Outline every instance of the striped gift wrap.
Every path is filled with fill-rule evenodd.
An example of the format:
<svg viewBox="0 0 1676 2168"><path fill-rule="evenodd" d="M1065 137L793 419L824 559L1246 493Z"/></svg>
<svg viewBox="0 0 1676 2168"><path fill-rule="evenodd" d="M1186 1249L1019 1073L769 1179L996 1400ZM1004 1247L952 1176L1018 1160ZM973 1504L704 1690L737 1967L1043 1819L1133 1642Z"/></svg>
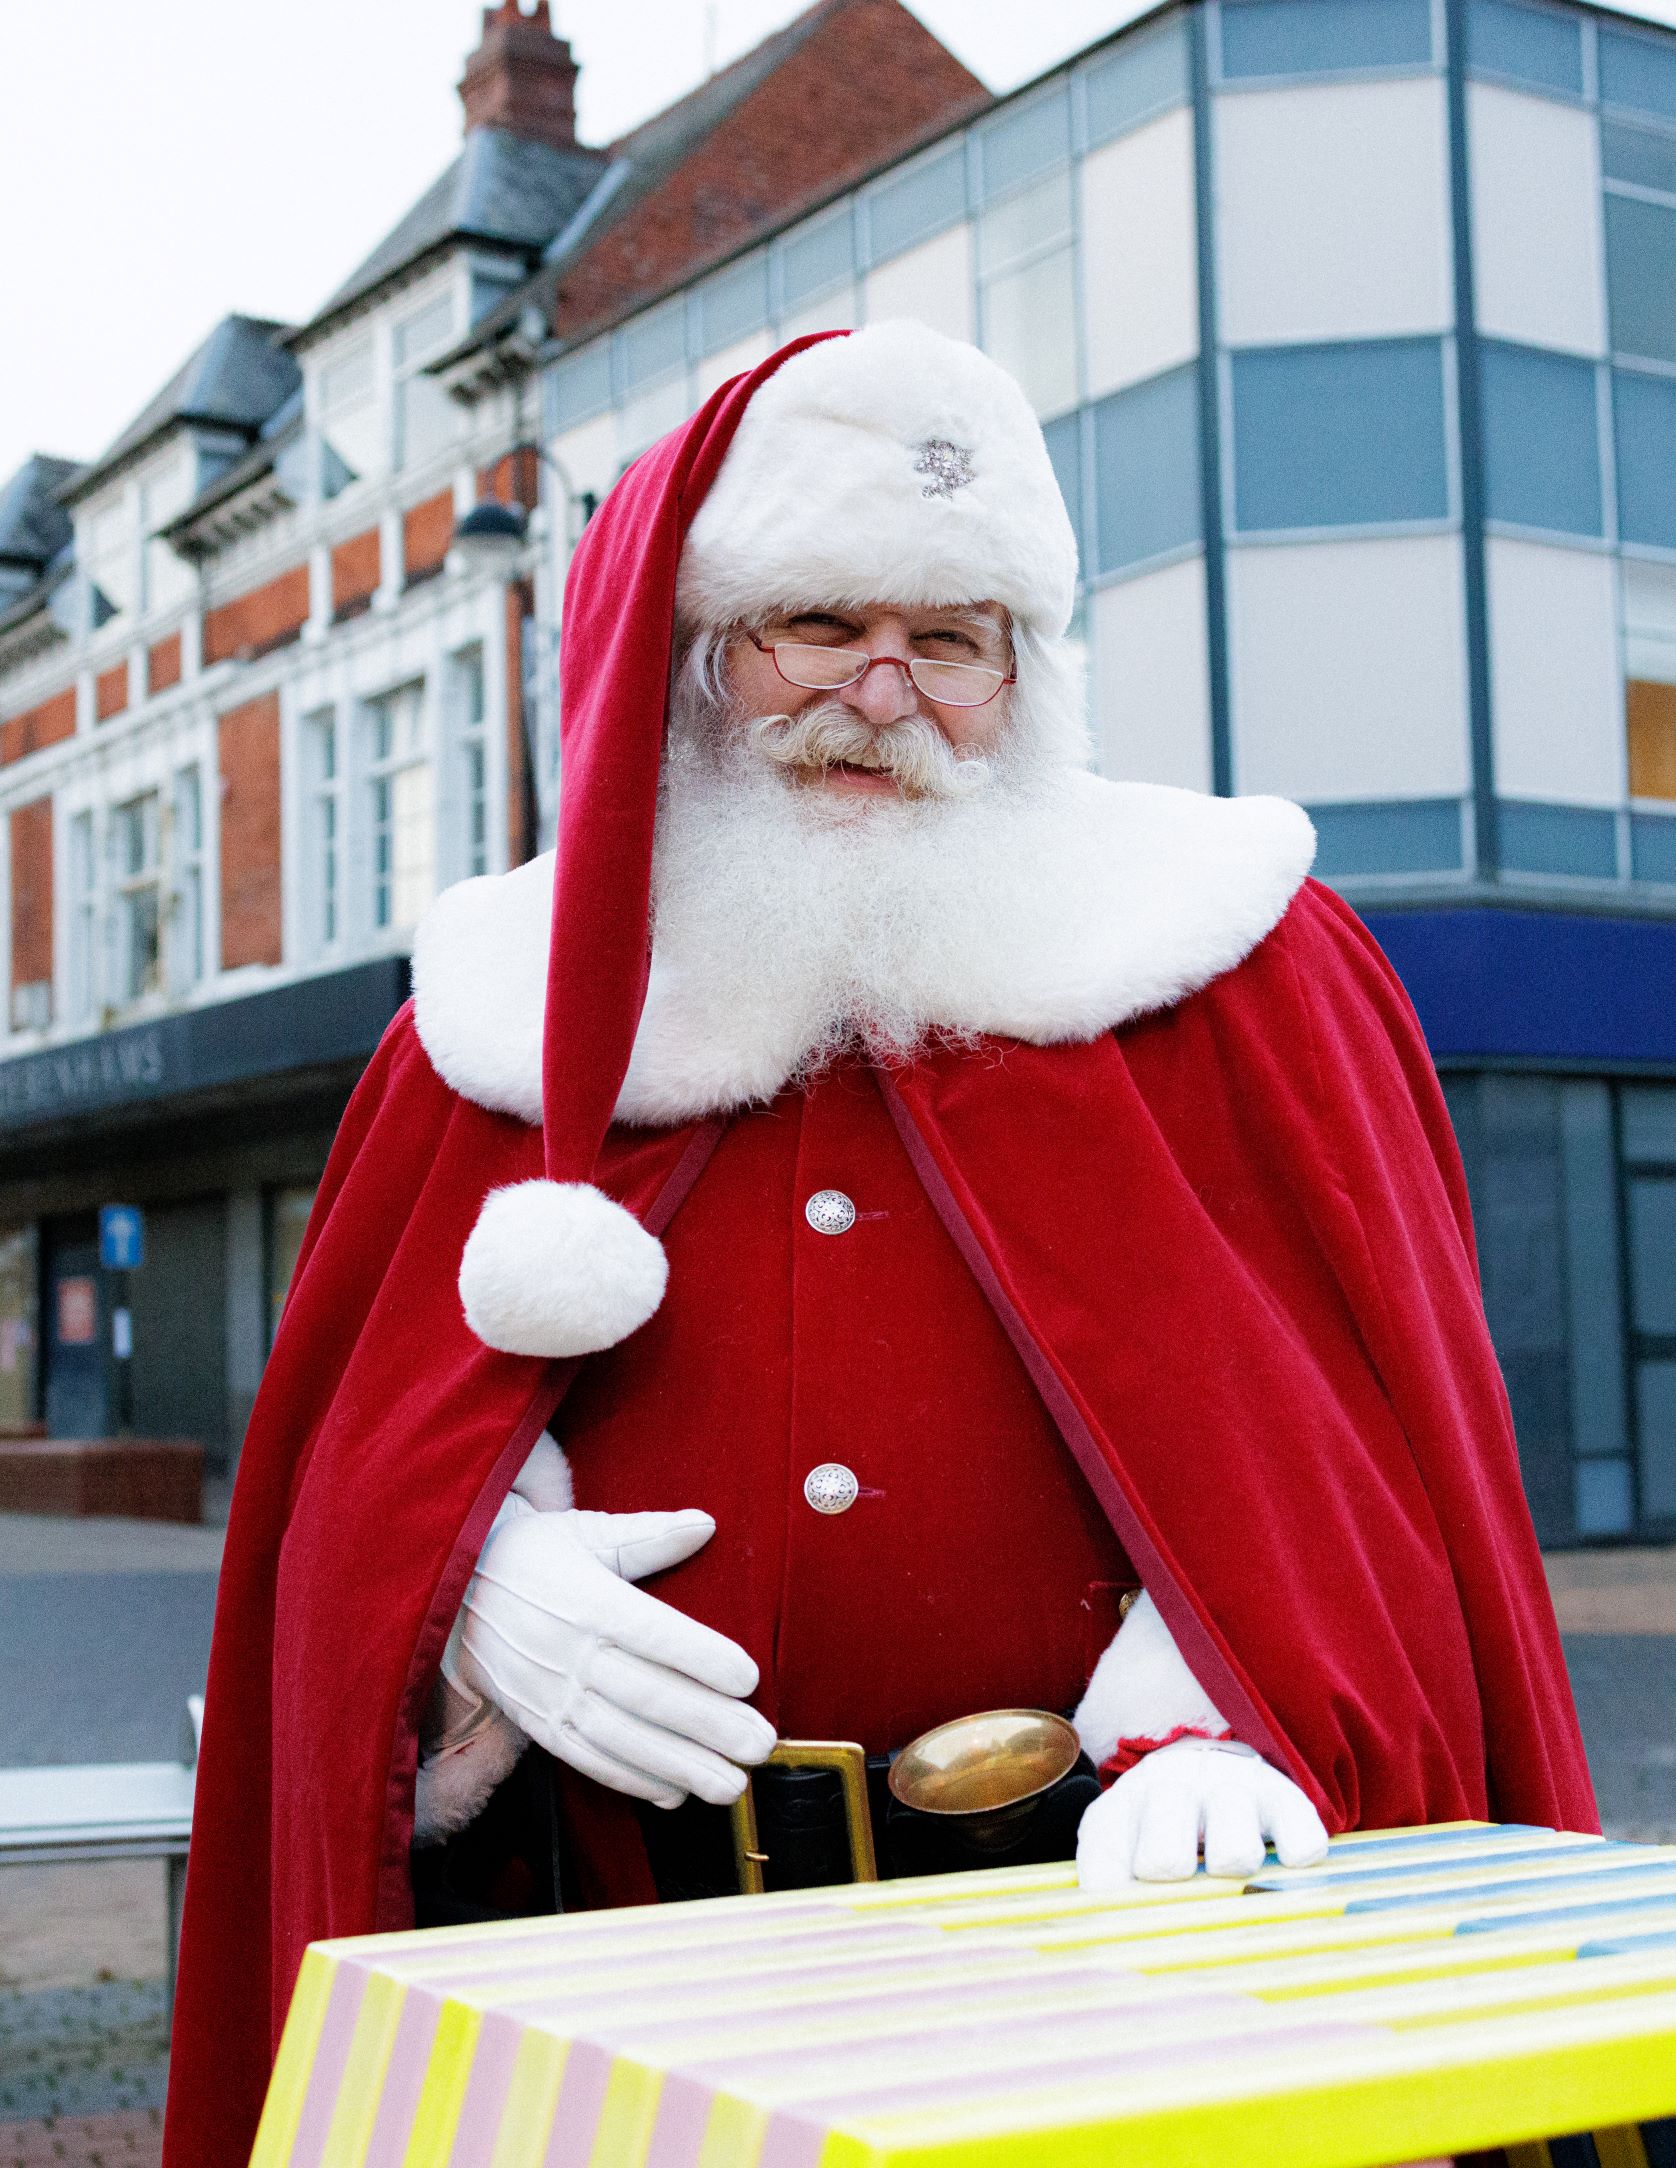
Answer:
<svg viewBox="0 0 1676 2168"><path fill-rule="evenodd" d="M954 2168L1186 2168L1186 2164L1284 2162L1291 2168L1370 2168L1504 2146L1512 2168L1676 2168L1676 2037L1676 1851L1522 1827L1460 1824L1340 1838L1319 1868L1139 1888L1116 1900L1083 1895L1070 1868L1020 1869L316 1944L301 1969L267 2101L252 2168Z"/></svg>

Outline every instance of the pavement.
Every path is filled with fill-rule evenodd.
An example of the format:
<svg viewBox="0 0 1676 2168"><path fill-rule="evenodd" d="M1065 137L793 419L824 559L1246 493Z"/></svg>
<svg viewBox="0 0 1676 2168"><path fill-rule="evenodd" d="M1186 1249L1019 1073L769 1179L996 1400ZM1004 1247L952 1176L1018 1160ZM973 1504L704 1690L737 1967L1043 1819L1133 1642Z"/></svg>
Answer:
<svg viewBox="0 0 1676 2168"><path fill-rule="evenodd" d="M146 1861L0 1870L0 2168L158 2168L166 2057L162 1867ZM222 1540L220 1528L0 1515L0 1764L45 1766L67 1762L169 1758L178 1752L184 1701L203 1684ZM1546 1563L1605 1823L1610 1834L1676 1843L1676 1549L1615 1549L1550 1555Z"/></svg>

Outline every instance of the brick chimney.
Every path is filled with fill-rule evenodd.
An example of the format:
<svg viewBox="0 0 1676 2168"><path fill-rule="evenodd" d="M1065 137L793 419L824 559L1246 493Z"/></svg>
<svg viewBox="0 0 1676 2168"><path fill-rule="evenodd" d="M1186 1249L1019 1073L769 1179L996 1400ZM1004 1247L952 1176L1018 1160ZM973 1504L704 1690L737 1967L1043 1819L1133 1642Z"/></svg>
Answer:
<svg viewBox="0 0 1676 2168"><path fill-rule="evenodd" d="M491 126L565 150L576 149L574 93L578 70L567 41L553 34L547 0L536 0L527 13L515 0L502 0L502 4L484 9L481 42L468 59L459 88L465 111L466 130Z"/></svg>

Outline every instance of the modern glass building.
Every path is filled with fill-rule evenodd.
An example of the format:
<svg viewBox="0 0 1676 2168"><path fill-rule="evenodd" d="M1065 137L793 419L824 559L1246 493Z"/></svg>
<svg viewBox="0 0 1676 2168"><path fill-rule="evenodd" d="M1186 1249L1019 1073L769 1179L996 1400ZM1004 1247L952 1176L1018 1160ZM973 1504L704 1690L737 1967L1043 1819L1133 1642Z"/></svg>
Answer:
<svg viewBox="0 0 1676 2168"><path fill-rule="evenodd" d="M1081 609L1099 761L1110 775L1299 799L1318 823L1321 872L1365 913L1408 981L1444 1077L1476 1201L1487 1301L1514 1404L1537 1525L1546 1542L1676 1535L1676 36L1610 11L1530 0L1204 0L1160 10L650 306L565 328L544 384L547 448L580 509L717 383L798 331L910 313L980 342L1019 377L1039 410L1083 548ZM563 542L555 541L543 609L556 617Z"/></svg>

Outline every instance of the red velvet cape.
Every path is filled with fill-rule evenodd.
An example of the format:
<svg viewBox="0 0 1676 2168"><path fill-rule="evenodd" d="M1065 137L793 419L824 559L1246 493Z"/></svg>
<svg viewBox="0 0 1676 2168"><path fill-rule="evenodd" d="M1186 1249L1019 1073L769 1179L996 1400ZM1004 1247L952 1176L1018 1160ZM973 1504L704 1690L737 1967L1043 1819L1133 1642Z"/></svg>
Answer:
<svg viewBox="0 0 1676 2168"><path fill-rule="evenodd" d="M1335 1830L1482 1815L1590 1830L1598 1823L1550 1603L1522 1491L1506 1397L1483 1319L1464 1181L1439 1089L1412 1010L1371 936L1331 893L1311 883L1245 961L1198 993L1087 1045L935 1048L890 1075L886 1094L912 1160L1192 1666L1239 1732L1298 1777ZM186 1907L166 2150L169 2168L233 2162L249 2144L296 1967L309 1940L404 1926L417 1731L448 1629L490 1518L574 1368L491 1352L464 1325L455 1283L461 1249L488 1188L541 1172L540 1132L464 1101L436 1076L404 1010L376 1055L342 1123L244 1450L221 1580ZM657 1229L702 1172L718 1124L611 1132L599 1180Z"/></svg>

